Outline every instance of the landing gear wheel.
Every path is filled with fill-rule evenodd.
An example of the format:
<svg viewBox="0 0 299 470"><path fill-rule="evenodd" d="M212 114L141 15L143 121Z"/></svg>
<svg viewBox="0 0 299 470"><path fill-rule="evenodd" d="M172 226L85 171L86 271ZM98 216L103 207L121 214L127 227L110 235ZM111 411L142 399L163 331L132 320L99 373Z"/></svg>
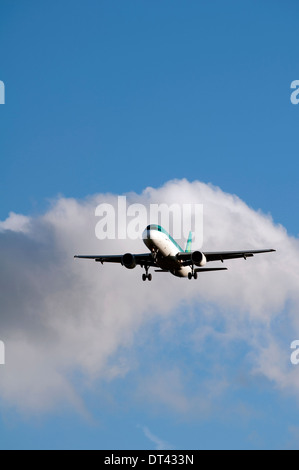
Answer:
<svg viewBox="0 0 299 470"><path fill-rule="evenodd" d="M194 267L192 267L192 271L188 273L188 278L190 281L193 277L196 280L198 277L198 275L196 271L194 271Z"/></svg>
<svg viewBox="0 0 299 470"><path fill-rule="evenodd" d="M151 281L152 279L152 274L150 274L148 273L149 269L149 266L144 266L146 272L142 275L142 280L144 281L148 280Z"/></svg>

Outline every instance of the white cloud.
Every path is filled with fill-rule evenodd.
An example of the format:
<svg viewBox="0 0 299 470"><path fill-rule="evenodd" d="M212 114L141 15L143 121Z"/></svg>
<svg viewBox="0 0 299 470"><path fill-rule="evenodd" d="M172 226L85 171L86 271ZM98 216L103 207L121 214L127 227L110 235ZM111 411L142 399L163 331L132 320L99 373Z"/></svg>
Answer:
<svg viewBox="0 0 299 470"><path fill-rule="evenodd" d="M172 450L174 449L173 446L172 446L165 441L161 439L152 433L147 427L143 427L142 429L146 437L154 444L155 444L155 450Z"/></svg>
<svg viewBox="0 0 299 470"><path fill-rule="evenodd" d="M15 212L10 212L9 216L4 222L0 222L0 232L2 232L6 230L10 230L14 232L22 232L26 233L30 231L29 230L30 218L26 216L18 214L13 213Z"/></svg>
<svg viewBox="0 0 299 470"><path fill-rule="evenodd" d="M117 195L98 195L83 201L61 198L55 201L47 213L37 218L11 214L7 220L0 223L0 283L1 287L0 310L0 339L6 343L6 365L0 372L0 399L5 403L26 411L48 410L66 401L82 412L83 406L75 379L79 372L81 379L80 391L99 378L109 380L126 375L139 359L127 351L133 351L137 333L150 320L162 318L167 333L175 326L177 305L185 305L186 315L199 308L205 321L204 330L196 321L190 339L195 347L210 336L216 337L228 347L236 339L245 342L251 350L251 373L261 373L278 387L299 390L299 378L296 370L289 365L289 343L299 336L299 268L299 240L289 236L283 227L274 223L270 216L254 211L238 198L203 182L171 181L159 189L148 188L141 194L128 194L128 203L204 203L204 250L276 248L279 252L243 261L238 260L227 263L229 272L202 275L197 282L156 274L152 283L141 283L141 269L128 271L121 267L112 265L100 266L95 262L73 260L73 255L79 253L107 253L144 252L145 248L140 240L98 241L95 236L95 207L102 202L117 205ZM162 384L159 392L155 391L157 400L168 400L174 409L184 410L188 399L178 380L175 389ZM215 326L220 317L225 327L221 335Z"/></svg>

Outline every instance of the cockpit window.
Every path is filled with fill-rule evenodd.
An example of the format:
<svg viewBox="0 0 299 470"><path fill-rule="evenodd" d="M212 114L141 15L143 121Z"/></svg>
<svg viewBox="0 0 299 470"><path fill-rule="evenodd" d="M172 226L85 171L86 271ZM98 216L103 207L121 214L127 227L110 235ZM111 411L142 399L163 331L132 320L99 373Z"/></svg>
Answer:
<svg viewBox="0 0 299 470"><path fill-rule="evenodd" d="M162 232L163 231L161 227L162 226L156 225L151 224L151 226L150 224L147 228L147 230L156 230L160 232Z"/></svg>

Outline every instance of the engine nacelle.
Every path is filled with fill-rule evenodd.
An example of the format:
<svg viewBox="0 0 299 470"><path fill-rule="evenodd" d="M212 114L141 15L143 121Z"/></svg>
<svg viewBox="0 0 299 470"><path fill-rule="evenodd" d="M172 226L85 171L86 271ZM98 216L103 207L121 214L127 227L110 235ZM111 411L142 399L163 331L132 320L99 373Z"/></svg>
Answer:
<svg viewBox="0 0 299 470"><path fill-rule="evenodd" d="M194 265L202 267L206 265L207 261L207 260L205 256L202 252L198 251L192 252L191 259L194 264Z"/></svg>
<svg viewBox="0 0 299 470"><path fill-rule="evenodd" d="M134 255L133 255L130 253L126 253L122 258L122 265L126 267L128 269L134 269L136 266L136 261Z"/></svg>

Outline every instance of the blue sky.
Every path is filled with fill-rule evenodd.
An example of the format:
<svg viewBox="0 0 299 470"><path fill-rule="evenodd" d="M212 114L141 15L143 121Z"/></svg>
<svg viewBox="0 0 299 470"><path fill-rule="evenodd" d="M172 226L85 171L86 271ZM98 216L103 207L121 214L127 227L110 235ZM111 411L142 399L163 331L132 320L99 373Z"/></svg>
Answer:
<svg viewBox="0 0 299 470"><path fill-rule="evenodd" d="M299 78L298 55L298 3L294 1L189 1L106 1L88 0L20 1L0 0L0 39L1 49L0 78L6 85L6 104L0 107L1 200L0 219L5 220L10 212L37 217L49 208L50 201L59 196L78 200L97 193L123 194L132 191L139 193L148 186L158 187L175 178L212 183L228 193L237 195L255 210L271 213L275 223L284 225L290 235L298 236L297 202L299 198L298 171L298 141L299 107L290 104L291 82ZM71 408L59 407L49 413L32 416L2 405L0 412L0 448L42 448L47 447L150 448L155 445L146 435L144 429L176 448L226 448L299 446L299 410L296 398L279 392L268 380L242 379L243 363L237 362L244 345L236 345L223 359L228 378L234 383L215 404L215 413L194 418L145 401L139 385L140 377L148 367L154 373L162 364L175 374L180 360L188 390L201 386L197 374L206 374L205 368L196 369L199 356L187 343L191 328L185 322L181 340L173 345L157 333L154 353L150 344L145 345L144 363L132 368L125 377L110 382L98 380L82 392L89 416L81 416ZM145 324L140 331L151 327L154 336L157 325ZM136 342L133 351L143 351L143 345ZM178 317L184 314L183 306L177 306ZM216 339L210 345L210 350L218 349ZM80 375L74 380L81 389ZM234 409L229 416L225 409Z"/></svg>

